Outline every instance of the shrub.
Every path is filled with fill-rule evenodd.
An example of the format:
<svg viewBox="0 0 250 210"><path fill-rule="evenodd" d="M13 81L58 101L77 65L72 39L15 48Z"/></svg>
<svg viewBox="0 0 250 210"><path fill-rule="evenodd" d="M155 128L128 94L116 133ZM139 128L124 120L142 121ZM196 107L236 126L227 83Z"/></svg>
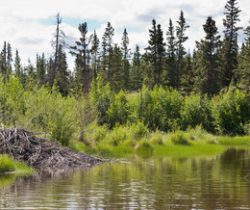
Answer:
<svg viewBox="0 0 250 210"><path fill-rule="evenodd" d="M111 101L109 109L107 111L107 125L111 128L112 128L116 125L121 125L126 123L128 119L129 115L129 106L124 92L122 91L120 91L116 96L115 94L114 100Z"/></svg>
<svg viewBox="0 0 250 210"><path fill-rule="evenodd" d="M171 137L171 140L173 144L188 145L190 144L187 138L184 134L183 132L179 131L175 132Z"/></svg>
<svg viewBox="0 0 250 210"><path fill-rule="evenodd" d="M15 163L9 156L5 155L0 155L0 173L3 173L13 171L16 169Z"/></svg>
<svg viewBox="0 0 250 210"><path fill-rule="evenodd" d="M193 95L185 97L185 102L181 112L182 126L183 129L187 129L189 127L193 128L199 125L200 125L208 131L212 131L213 130L212 121L213 123L212 117L210 103L209 99L205 96L196 95Z"/></svg>
<svg viewBox="0 0 250 210"><path fill-rule="evenodd" d="M111 145L116 146L117 146L126 140L127 136L127 129L125 127L119 126L117 127L115 127L111 132L109 136L107 136L109 143L111 143Z"/></svg>
<svg viewBox="0 0 250 210"><path fill-rule="evenodd" d="M146 136L149 132L147 128L142 122L138 121L137 123L133 123L130 127L131 133L131 137L136 140L142 138Z"/></svg>
<svg viewBox="0 0 250 210"><path fill-rule="evenodd" d="M183 99L181 95L175 90L169 89L165 89L161 87L156 87L151 91L144 87L142 90L141 99L138 108L139 119L143 121L145 125L146 125L152 130L158 129L162 131L168 131L175 130L179 127L180 117Z"/></svg>
<svg viewBox="0 0 250 210"><path fill-rule="evenodd" d="M90 94L91 104L94 108L97 114L97 118L98 124L102 125L108 122L108 117L107 113L110 106L111 101L115 100L114 99L114 96L112 92L109 84L104 85L104 83L103 79L99 76L98 75L96 82L91 85L92 88L91 89Z"/></svg>
<svg viewBox="0 0 250 210"><path fill-rule="evenodd" d="M215 120L215 125L219 133L232 135L239 134L244 134L245 132L244 126L250 122L250 97L241 91L237 89L229 88L228 92L225 93L213 98L213 106L212 113Z"/></svg>
<svg viewBox="0 0 250 210"><path fill-rule="evenodd" d="M151 155L152 155L153 151L153 148L150 143L146 140L142 140L138 142L135 147L136 152L143 156L143 157L147 157Z"/></svg>
<svg viewBox="0 0 250 210"><path fill-rule="evenodd" d="M154 145L163 145L163 143L162 134L158 131L153 133L152 132L149 142Z"/></svg>

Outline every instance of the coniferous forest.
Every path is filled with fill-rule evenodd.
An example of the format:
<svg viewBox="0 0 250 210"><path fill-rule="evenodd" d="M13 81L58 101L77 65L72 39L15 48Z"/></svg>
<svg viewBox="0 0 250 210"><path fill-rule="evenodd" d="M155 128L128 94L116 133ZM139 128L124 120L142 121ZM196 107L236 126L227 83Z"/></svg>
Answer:
<svg viewBox="0 0 250 210"><path fill-rule="evenodd" d="M114 43L113 39L115 31L111 22L107 23L103 36L98 38L97 33L88 31L88 22L80 23L78 29L81 35L72 47L66 43L66 35L61 28L62 19L61 14L57 14L56 19L55 34L52 45L53 49L53 55L47 58L44 54L37 54L35 64L29 62L27 66L22 66L19 51L14 49L9 42L4 42L0 57L0 70L1 74L0 93L0 121L3 127L22 127L39 132L66 145L72 144L85 147L95 147L108 134L111 145L118 145L128 139L140 140L151 132L180 132L198 128L215 135L250 135L250 24L244 28L240 27L240 19L241 11L236 0L227 0L224 10L223 32L219 33L215 20L210 16L204 21L203 28L205 36L201 40L197 40L193 52L186 52L185 43L189 38L186 34L190 27L185 17L185 11L180 11L178 20L169 19L169 26L163 26L154 19L151 26L148 30L148 46L142 49L137 45L134 50L129 48L130 39L129 32L125 27L120 43ZM67 58L69 52L76 59L73 71L68 69ZM240 30L244 32L244 40L242 44L238 40Z"/></svg>

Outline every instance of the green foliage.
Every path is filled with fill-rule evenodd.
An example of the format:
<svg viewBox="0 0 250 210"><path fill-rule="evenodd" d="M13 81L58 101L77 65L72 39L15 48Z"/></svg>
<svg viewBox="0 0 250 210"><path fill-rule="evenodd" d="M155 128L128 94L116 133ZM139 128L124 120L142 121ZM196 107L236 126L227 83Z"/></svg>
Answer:
<svg viewBox="0 0 250 210"><path fill-rule="evenodd" d="M153 145L163 145L164 144L163 141L162 133L158 132L160 131L155 131L157 132L152 133L150 137L149 142Z"/></svg>
<svg viewBox="0 0 250 210"><path fill-rule="evenodd" d="M190 144L188 140L188 139L183 132L179 131L175 132L171 137L171 140L173 144L188 145Z"/></svg>
<svg viewBox="0 0 250 210"><path fill-rule="evenodd" d="M187 129L189 127L193 128L199 125L202 125L202 127L209 131L212 131L212 123L211 110L210 103L209 99L205 96L197 95L193 94L193 95L185 97L185 100L184 105L181 112L182 126L183 129Z"/></svg>
<svg viewBox="0 0 250 210"><path fill-rule="evenodd" d="M218 96L213 99L212 104L213 108L212 109L213 116L215 120L215 125L219 132L223 134L227 134L231 135L238 134L243 134L245 133L244 128L244 126L250 122L250 99L249 95L246 94L237 89L231 88L229 88L228 92L225 93Z"/></svg>
<svg viewBox="0 0 250 210"><path fill-rule="evenodd" d="M75 129L76 120L75 119L74 108L75 100L72 98L64 98L59 94L55 92L50 95L48 90L44 88L40 88L30 92L26 92L26 112L22 119L20 119L20 125L24 127L32 129L32 130L41 131L45 133L45 135L49 134L51 138L55 139L64 145L68 145L70 140L73 136Z"/></svg>
<svg viewBox="0 0 250 210"><path fill-rule="evenodd" d="M98 124L102 125L108 122L108 115L107 113L110 106L111 102L113 98L114 97L112 92L111 91L109 84L104 85L103 79L99 76L98 76L94 84L92 84L91 89L90 96L92 108L93 106L97 114L97 118Z"/></svg>
<svg viewBox="0 0 250 210"><path fill-rule="evenodd" d="M122 91L119 92L119 93L115 95L114 99L111 103L109 108L107 112L107 116L108 120L107 123L110 128L114 127L117 124L124 124L127 122L129 115L129 106L126 97L125 93Z"/></svg>
<svg viewBox="0 0 250 210"><path fill-rule="evenodd" d="M14 171L16 167L15 168L15 164L13 160L6 155L0 155L0 173L11 172L9 171Z"/></svg>
<svg viewBox="0 0 250 210"><path fill-rule="evenodd" d="M176 130L180 125L180 118L181 110L183 103L183 97L175 90L169 89L165 89L161 87L155 87L151 92L148 88L144 87L142 90L140 103L138 109L139 107L139 119L143 121L149 128L153 130L158 129L163 131L167 131Z"/></svg>
<svg viewBox="0 0 250 210"><path fill-rule="evenodd" d="M139 122L134 123L130 126L130 130L132 135L131 137L136 140L137 140L146 136L149 132L147 128L143 123L139 121Z"/></svg>
<svg viewBox="0 0 250 210"><path fill-rule="evenodd" d="M25 103L24 90L21 84L18 79L12 76L11 75L8 82L4 83L0 82L0 122L1 122L5 125L9 126L10 125L16 125L18 120L25 112ZM2 78L0 78L0 81L2 81Z"/></svg>
<svg viewBox="0 0 250 210"><path fill-rule="evenodd" d="M0 174L3 173L10 172L14 172L18 174L19 175L30 175L33 171L32 169L23 163L22 162L18 162L14 160L7 155L0 155Z"/></svg>

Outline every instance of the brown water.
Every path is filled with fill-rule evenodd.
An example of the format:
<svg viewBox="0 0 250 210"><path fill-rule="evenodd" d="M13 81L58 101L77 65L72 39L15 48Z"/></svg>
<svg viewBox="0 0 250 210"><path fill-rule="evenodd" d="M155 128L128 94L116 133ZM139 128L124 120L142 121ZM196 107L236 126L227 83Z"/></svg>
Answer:
<svg viewBox="0 0 250 210"><path fill-rule="evenodd" d="M234 150L232 149L217 157L184 159L160 158L143 159L136 157L132 160L121 161L116 163L109 163L83 171L79 171L71 174L57 177L39 177L19 180L10 186L4 186L8 179L0 178L0 205L0 209L118 209L178 209L182 210L189 209L233 209L237 210L244 209L250 209L250 153L242 150Z"/></svg>

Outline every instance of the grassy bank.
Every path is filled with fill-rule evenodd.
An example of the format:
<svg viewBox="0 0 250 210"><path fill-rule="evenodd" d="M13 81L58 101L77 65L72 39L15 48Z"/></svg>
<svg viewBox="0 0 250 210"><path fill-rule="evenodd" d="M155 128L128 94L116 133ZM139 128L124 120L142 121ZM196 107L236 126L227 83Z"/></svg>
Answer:
<svg viewBox="0 0 250 210"><path fill-rule="evenodd" d="M24 163L16 161L11 158L7 155L0 155L0 175L9 174L15 174L17 176L22 176L31 175L33 173L33 169L24 164Z"/></svg>
<svg viewBox="0 0 250 210"><path fill-rule="evenodd" d="M99 126L93 125L89 127L85 134L85 140L82 142L72 142L71 147L76 150L107 157L128 157L135 154L143 156L159 156L182 157L205 156L220 154L227 149L233 147L243 147L246 149L250 149L250 136L219 136L213 135L207 132L199 126L194 129L191 129L187 131L177 131L168 133L157 131L153 132L149 132L143 124L138 123L130 126L118 126L110 130L103 126Z"/></svg>

